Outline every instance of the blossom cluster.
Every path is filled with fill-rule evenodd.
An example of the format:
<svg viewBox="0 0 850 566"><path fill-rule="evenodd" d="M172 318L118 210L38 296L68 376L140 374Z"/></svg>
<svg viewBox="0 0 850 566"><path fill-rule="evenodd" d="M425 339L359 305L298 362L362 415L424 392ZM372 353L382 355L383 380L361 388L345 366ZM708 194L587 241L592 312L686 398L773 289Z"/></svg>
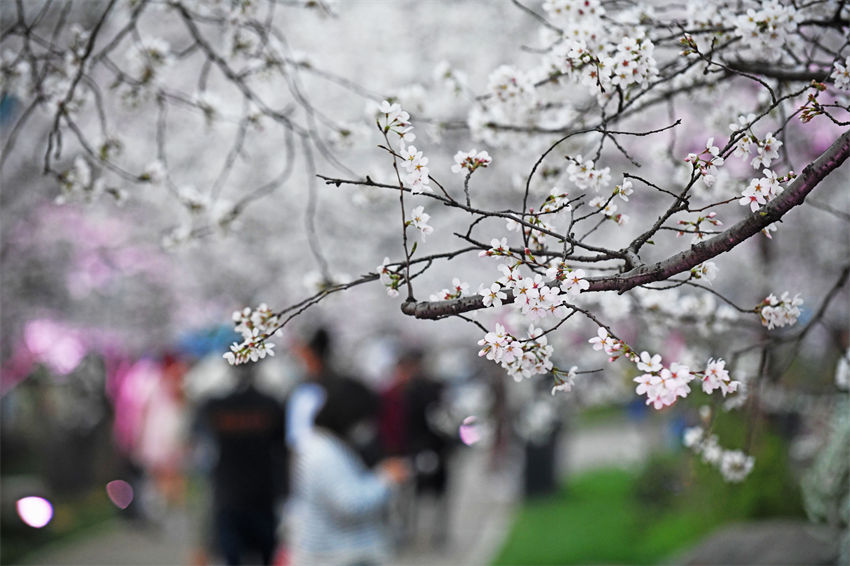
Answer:
<svg viewBox="0 0 850 566"><path fill-rule="evenodd" d="M611 335L605 327L599 327L596 335L587 341L593 345L593 350L603 350L609 357L609 361L613 362L622 356L632 362L643 373L632 380L637 384L635 389L636 395L646 395L646 404L658 410L675 403L678 399L687 397L691 391L690 383L697 379L701 381L703 392L710 394L719 388L724 397L737 390L741 383L731 380L723 359L709 359L703 372L691 371L688 366L674 362L665 367L660 354L654 354L644 351L639 355L623 341Z"/></svg>
<svg viewBox="0 0 850 566"><path fill-rule="evenodd" d="M559 391L568 392L573 388L578 366L572 366L567 372L557 371L553 367L553 375L555 380L555 384L551 390L551 394L554 395Z"/></svg>
<svg viewBox="0 0 850 566"><path fill-rule="evenodd" d="M389 257L385 257L381 265L377 266L376 269L379 275L379 279L386 288L387 294L391 297L397 297L399 293L398 289L403 280L402 274L395 270L389 267L390 261Z"/></svg>
<svg viewBox="0 0 850 566"><path fill-rule="evenodd" d="M645 373L633 379L637 384L635 391L639 395L646 395L646 404L651 405L657 410L673 404L677 399L686 397L690 392L689 384L694 378L688 367L674 362L667 368L662 365L660 354L651 355L645 350L635 362L639 370Z"/></svg>
<svg viewBox="0 0 850 566"><path fill-rule="evenodd" d="M701 457L702 461L719 469L725 481L732 483L738 483L744 480L752 471L754 464L754 458L738 450L727 450L721 447L716 435L707 435L703 428L698 426L685 429L683 436L683 444Z"/></svg>
<svg viewBox="0 0 850 566"><path fill-rule="evenodd" d="M452 289L442 289L439 293L430 295L429 298L430 301L438 301L458 299L462 297L469 290L469 285L467 282L463 282L458 278L453 278L452 283Z"/></svg>
<svg viewBox="0 0 850 566"><path fill-rule="evenodd" d="M834 61L832 73L829 75L834 81L835 88L846 91L850 91L850 56L848 56L843 63L839 61Z"/></svg>
<svg viewBox="0 0 850 566"><path fill-rule="evenodd" d="M413 194L418 194L426 191L431 192L430 181L429 176L430 170L427 166L429 159L423 155L423 152L418 150L415 146L411 145L406 147L402 147L400 151L400 155L402 159L402 164L407 174L404 179Z"/></svg>
<svg viewBox="0 0 850 566"><path fill-rule="evenodd" d="M103 185L101 179L93 180L91 167L84 157L79 156L74 159L73 166L61 174L59 179L60 183L60 195L54 200L58 204L63 204L71 200L82 200L86 202L90 202L103 193Z"/></svg>
<svg viewBox="0 0 850 566"><path fill-rule="evenodd" d="M414 208L411 212L411 217L406 221L405 225L407 226L411 225L420 231L422 240L424 241L426 236L433 233L433 227L426 223L430 220L430 215L424 212L424 207L420 205Z"/></svg>
<svg viewBox="0 0 850 566"><path fill-rule="evenodd" d="M127 69L132 77L143 86L156 85L164 69L168 68L175 61L171 54L169 42L161 38L149 37L131 46L126 55Z"/></svg>
<svg viewBox="0 0 850 566"><path fill-rule="evenodd" d="M404 145L415 140L415 136L408 112L404 111L398 103L394 103L384 100L378 107L377 111L378 115L377 124L380 131L385 135L391 132L397 135L401 143L399 155L406 173L403 182L408 185L412 193L416 194L431 190L429 176L430 170L427 166L429 159L413 145L408 146Z"/></svg>
<svg viewBox="0 0 850 566"><path fill-rule="evenodd" d="M524 109L534 105L535 99L534 93L535 89L533 81L529 75L511 66L503 65L491 72L488 81L488 91L502 104L511 109Z"/></svg>
<svg viewBox="0 0 850 566"><path fill-rule="evenodd" d="M633 185L630 180L624 179L623 183L615 186L614 195L619 197L622 201L629 202L629 197L633 192Z"/></svg>
<svg viewBox="0 0 850 566"><path fill-rule="evenodd" d="M438 83L452 92L456 95L460 95L467 86L468 80L467 74L460 70L454 68L445 60L438 63L433 70L433 77Z"/></svg>
<svg viewBox="0 0 850 566"><path fill-rule="evenodd" d="M609 357L609 361L616 361L623 352L624 342L610 335L607 329L600 327L597 331L597 335L587 341L593 345L593 349L598 351L603 350Z"/></svg>
<svg viewBox="0 0 850 566"><path fill-rule="evenodd" d="M694 169L698 170L701 176L703 183L708 187L713 186L716 180L716 168L723 165L724 160L719 154L719 148L713 144L714 138L712 137L707 140L705 148L700 154L689 153L685 160L693 165Z"/></svg>
<svg viewBox="0 0 850 566"><path fill-rule="evenodd" d="M501 278L490 286L478 292L483 298L484 306L501 306L502 302L507 296L502 289L512 292L515 304L523 314L532 319L542 318L547 315L564 316L568 312L565 304L570 296L575 296L589 287L589 283L585 278L585 273L582 269L572 270L562 262L554 261L546 271L546 279L541 275L523 276L519 268L522 263L518 262L513 265L501 264L497 267L502 274ZM549 283L554 281L555 285L549 285Z"/></svg>
<svg viewBox="0 0 850 566"><path fill-rule="evenodd" d="M742 195L738 202L741 206L745 206L749 205L752 211L754 212L780 194L784 189L781 185L782 182L786 182L793 172L786 177L778 177L769 169L763 169L764 177L752 179L746 189L742 190Z"/></svg>
<svg viewBox="0 0 850 566"><path fill-rule="evenodd" d="M714 262L708 261L698 265L691 269L691 277L694 279L700 279L710 283L712 281L716 278L719 269Z"/></svg>
<svg viewBox="0 0 850 566"><path fill-rule="evenodd" d="M801 313L799 307L803 304L803 300L797 293L792 299L788 292L784 292L779 298L772 294L768 295L755 309L759 314L761 318L762 324L771 330L777 327L790 326L794 325Z"/></svg>
<svg viewBox="0 0 850 566"><path fill-rule="evenodd" d="M274 355L274 344L267 342L268 338L279 332L280 319L277 314L273 313L266 304L262 303L254 310L246 306L242 311L234 311L233 316L236 332L240 333L243 339L242 343L234 342L223 356L231 365L238 365L250 361L255 362L266 357Z"/></svg>
<svg viewBox="0 0 850 566"><path fill-rule="evenodd" d="M506 287L512 290L515 299L515 303L520 309L522 313L532 319L540 318L548 314L552 314L563 317L566 313L566 308L562 305L566 300L566 295L561 295L559 287L546 285L543 281L542 276L538 274L533 277L522 277L516 269L511 269L503 264L501 267L510 272L515 277L508 279Z"/></svg>
<svg viewBox="0 0 850 566"><path fill-rule="evenodd" d="M586 160L580 155L572 157L568 157L569 163L566 170L570 180L579 188L583 190L592 189L596 192L607 187L611 179L609 166L598 170L594 168L594 161L589 159Z"/></svg>
<svg viewBox="0 0 850 566"><path fill-rule="evenodd" d="M611 43L604 46L596 42L583 39L567 38L552 50L549 60L554 69L597 93L600 104L604 104L614 89L625 91L628 98L628 88L635 86L646 88L658 75L658 67L653 55L654 45L639 28L633 36L625 36L615 45Z"/></svg>
<svg viewBox="0 0 850 566"><path fill-rule="evenodd" d="M645 351L638 357L633 355L629 356L635 363L638 369L645 373L633 379L637 384L635 392L639 395L645 394L647 398L646 405L652 404L656 410L674 404L677 399L686 397L690 392L690 383L697 379L701 381L703 390L707 395L719 388L724 397L728 394L736 391L740 383L730 379L729 372L725 368L725 361L721 359L709 359L703 372L691 372L688 366L677 363L671 363L669 367L664 367L659 354L651 355Z"/></svg>
<svg viewBox="0 0 850 566"><path fill-rule="evenodd" d="M616 204L609 201L612 200L601 197L595 197L588 202L588 206L594 207L599 209L606 219L614 221L617 225L625 225L630 220L628 215L616 212L618 208Z"/></svg>
<svg viewBox="0 0 850 566"><path fill-rule="evenodd" d="M791 5L783 5L777 0L769 0L762 3L759 10L748 9L746 13L738 15L734 20L735 34L741 38L744 46L743 51L757 58L776 60L782 55L784 44L793 42L793 37L796 32L799 17L796 8Z"/></svg>
<svg viewBox="0 0 850 566"><path fill-rule="evenodd" d="M779 157L779 150L783 145L782 141L775 138L771 131L759 139L751 129L751 125L756 119L755 114L739 115L737 121L729 124L729 129L736 135L741 135L736 140L733 155L738 158L745 159L749 156L754 145L758 154L749 162L754 169L761 167L769 167L772 161Z"/></svg>
<svg viewBox="0 0 850 566"><path fill-rule="evenodd" d="M452 172L457 173L461 173L466 170L468 176L480 167L486 167L493 161L487 151L478 152L474 149L467 152L459 151L454 155L455 164L451 168Z"/></svg>
<svg viewBox="0 0 850 566"><path fill-rule="evenodd" d="M493 238L490 243L491 247L489 249L479 252L479 257L511 256L514 254L510 249L507 243L507 238L503 238L499 239Z"/></svg>
<svg viewBox="0 0 850 566"><path fill-rule="evenodd" d="M528 329L528 338L524 340L519 340L506 331L504 326L497 323L494 331L488 332L478 343L481 348L479 355L500 364L513 379L518 382L539 374L544 374L552 370L553 365L550 359L553 350L542 330L531 325Z"/></svg>
<svg viewBox="0 0 850 566"><path fill-rule="evenodd" d="M551 21L565 32L566 36L575 39L579 39L592 43L596 41L602 26L602 17L607 13L599 0L545 0L542 7Z"/></svg>
<svg viewBox="0 0 850 566"><path fill-rule="evenodd" d="M561 290L565 292L567 295L576 296L589 288L589 282L586 278L586 272L582 269L572 269L568 267L561 261L555 260L546 271L546 276L551 280L559 282Z"/></svg>

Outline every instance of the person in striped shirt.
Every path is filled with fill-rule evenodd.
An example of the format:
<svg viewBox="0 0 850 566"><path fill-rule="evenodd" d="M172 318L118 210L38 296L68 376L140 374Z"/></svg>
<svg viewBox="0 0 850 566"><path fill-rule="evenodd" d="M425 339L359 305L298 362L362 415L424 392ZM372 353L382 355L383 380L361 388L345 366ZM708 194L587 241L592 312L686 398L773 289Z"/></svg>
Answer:
<svg viewBox="0 0 850 566"><path fill-rule="evenodd" d="M339 378L328 384L324 404L315 417L314 433L305 439L302 448L294 457L292 483L292 511L289 522L291 562L293 566L369 566L384 563L390 554L386 520L386 510L395 486L407 480L410 471L405 459L397 458L384 459L371 471L358 454L359 448L372 442L377 430L378 399L365 385L351 378Z"/></svg>

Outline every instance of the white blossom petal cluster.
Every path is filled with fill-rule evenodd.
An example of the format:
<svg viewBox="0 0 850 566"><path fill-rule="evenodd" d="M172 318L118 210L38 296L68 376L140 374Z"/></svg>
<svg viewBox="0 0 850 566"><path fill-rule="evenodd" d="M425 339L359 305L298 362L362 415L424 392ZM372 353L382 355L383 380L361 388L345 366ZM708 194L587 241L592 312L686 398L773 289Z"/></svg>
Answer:
<svg viewBox="0 0 850 566"><path fill-rule="evenodd" d="M783 146L783 142L774 137L773 133L769 132L760 139L756 136L750 127L756 119L755 114L739 115L737 121L729 124L729 129L736 135L740 135L735 144L734 156L746 160L754 146L758 154L749 162L754 169L762 167L769 167L773 160L779 158L779 149Z"/></svg>
<svg viewBox="0 0 850 566"><path fill-rule="evenodd" d="M426 236L433 233L434 228L427 223L430 218L430 215L424 212L424 207L420 205L414 208L411 212L411 216L406 225L411 225L420 231L422 240L424 241Z"/></svg>
<svg viewBox="0 0 850 566"><path fill-rule="evenodd" d="M507 294L501 291L502 287L497 282L493 282L490 287L479 290L478 294L483 297L482 303L486 307L492 306L497 307L502 307L502 301L507 298Z"/></svg>
<svg viewBox="0 0 850 566"><path fill-rule="evenodd" d="M646 404L651 405L657 410L673 404L677 399L686 397L690 392L689 384L694 378L688 367L674 362L666 369L662 364L660 355L651 356L645 350L635 362L638 368L645 373L633 379L637 385L635 390L637 395L646 395Z"/></svg>
<svg viewBox="0 0 850 566"><path fill-rule="evenodd" d="M255 362L266 357L274 355L274 344L267 342L267 339L277 332L280 321L279 317L269 309L264 302L254 310L246 306L242 311L234 311L233 316L236 331L242 335L243 343L234 342L223 356L231 365L238 365L250 361Z"/></svg>
<svg viewBox="0 0 850 566"><path fill-rule="evenodd" d="M164 164L161 160L155 160L147 165L144 169L139 178L140 181L148 182L153 185L160 185L165 181L167 174L166 168Z"/></svg>
<svg viewBox="0 0 850 566"><path fill-rule="evenodd" d="M848 56L843 63L839 61L834 61L832 73L829 75L834 81L835 88L846 91L850 91L850 56Z"/></svg>
<svg viewBox="0 0 850 566"><path fill-rule="evenodd" d="M769 167L772 161L779 157L778 149L783 145L782 141L774 138L773 133L769 133L760 140L756 140L757 151L757 155L752 159L751 164L754 169L761 167Z"/></svg>
<svg viewBox="0 0 850 566"><path fill-rule="evenodd" d="M543 203L540 209L540 213L569 212L572 208L568 200L568 193L562 191L559 187L556 186L551 189L549 194Z"/></svg>
<svg viewBox="0 0 850 566"><path fill-rule="evenodd" d="M197 190L197 188L191 185L185 185L177 188L177 198L190 213L195 214L199 214L207 210L210 206L211 202L208 194L203 194Z"/></svg>
<svg viewBox="0 0 850 566"><path fill-rule="evenodd" d="M562 316L566 314L566 309L563 305L566 299L566 295L561 295L559 287L545 285L542 276L538 274L533 277L521 277L509 282L515 298L514 302L520 309L522 313L533 320L551 314Z"/></svg>
<svg viewBox="0 0 850 566"><path fill-rule="evenodd" d="M797 9L792 5L783 5L777 0L768 0L760 4L760 9L749 8L745 14L740 14L734 18L733 24L735 28L734 33L742 39L742 51L750 56L762 59L774 61L781 57L784 45L793 43L793 37L796 32L799 19Z"/></svg>
<svg viewBox="0 0 850 566"><path fill-rule="evenodd" d="M739 133L742 135L736 141L735 149L733 155L738 158L744 158L748 157L752 146L757 140L756 136L751 132L751 126L756 119L756 115L751 113L746 115L739 115L736 122L730 123L728 127L734 134Z"/></svg>
<svg viewBox="0 0 850 566"><path fill-rule="evenodd" d="M460 95L467 87L468 81L468 77L465 72L453 68L448 61L441 61L435 67L433 73L433 77L437 83L450 91L456 95Z"/></svg>
<svg viewBox="0 0 850 566"><path fill-rule="evenodd" d="M429 159L423 155L423 152L418 150L415 146L411 145L406 147L402 147L400 151L400 155L402 159L402 164L407 174L404 179L405 184L409 186L413 194L418 194L426 191L431 192L430 181L429 177L430 169L427 167Z"/></svg>
<svg viewBox="0 0 850 566"><path fill-rule="evenodd" d="M712 281L716 278L719 269L714 262L708 261L698 265L691 269L691 277L694 279L700 279L710 283Z"/></svg>
<svg viewBox="0 0 850 566"><path fill-rule="evenodd" d="M799 308L804 302L798 293L792 299L788 292L784 292L779 298L772 294L768 295L756 308L761 318L762 324L771 330L777 327L791 326L795 324L801 313Z"/></svg>
<svg viewBox="0 0 850 566"><path fill-rule="evenodd" d="M629 216L621 213L616 213L618 206L607 199L600 196L592 198L588 203L588 206L598 208L605 218L613 221L619 225L625 225L629 220Z"/></svg>
<svg viewBox="0 0 850 566"><path fill-rule="evenodd" d="M566 37L576 40L582 40L592 43L598 41L603 29L603 16L607 13L599 0L545 0L542 7L553 24L563 30Z"/></svg>
<svg viewBox="0 0 850 566"><path fill-rule="evenodd" d="M610 335L606 328L600 327L597 332L597 335L589 339L588 342L593 345L593 349L598 351L603 350L609 357L609 361L615 361L622 353L623 343L619 340Z"/></svg>
<svg viewBox="0 0 850 566"><path fill-rule="evenodd" d="M612 58L610 82L612 86L624 89L634 85L646 88L658 75L657 64L653 56L654 48L653 42L640 31L633 37L626 36L617 44L616 51Z"/></svg>
<svg viewBox="0 0 850 566"><path fill-rule="evenodd" d="M715 389L720 389L724 397L729 393L736 392L741 384L739 381L731 380L728 372L725 368L725 360L709 358L705 369L702 373L702 389L707 394L711 394Z"/></svg>
<svg viewBox="0 0 850 566"><path fill-rule="evenodd" d="M625 178L621 185L616 185L614 190L614 194L620 197L620 199L626 202L630 201L629 200L629 196L633 193L633 185L631 181Z"/></svg>
<svg viewBox="0 0 850 566"><path fill-rule="evenodd" d="M462 173L465 169L467 176L480 167L486 167L493 161L487 151L478 152L474 149L467 152L459 151L454 155L454 164L451 168L452 172L457 173Z"/></svg>
<svg viewBox="0 0 850 566"><path fill-rule="evenodd" d="M398 103L393 103L383 100L376 110L378 127L384 134L394 133L404 142L410 143L414 141L416 136L412 133L413 128L410 122L410 117L408 112L404 111Z"/></svg>
<svg viewBox="0 0 850 566"><path fill-rule="evenodd" d="M566 171L570 181L574 183L577 187L583 190L591 189L597 192L607 187L611 179L609 166L598 170L594 168L594 164L593 160L585 159L580 155L568 158L569 162Z"/></svg>
<svg viewBox="0 0 850 566"><path fill-rule="evenodd" d="M221 119L225 115L222 109L227 106L226 102L220 97L213 92L208 90L204 90L195 94L194 103L200 109L208 126L212 126L216 121Z"/></svg>
<svg viewBox="0 0 850 566"><path fill-rule="evenodd" d="M28 97L32 86L31 81L32 77L31 68L22 55L8 49L4 49L0 55L0 84L2 84L3 91L22 99Z"/></svg>
<svg viewBox="0 0 850 566"><path fill-rule="evenodd" d="M402 274L395 270L389 267L390 261L389 257L385 257L381 265L377 266L376 270L379 275L379 279L386 288L387 294L391 297L398 297L399 293L398 289L402 281Z"/></svg>
<svg viewBox="0 0 850 566"><path fill-rule="evenodd" d="M716 181L717 167L724 165L724 160L719 154L719 148L714 143L714 137L707 139L705 148L700 154L689 153L685 160L693 165L694 169L698 170L701 176L702 181L706 187L712 187Z"/></svg>
<svg viewBox="0 0 850 566"><path fill-rule="evenodd" d="M467 282L463 282L458 278L453 278L452 283L452 289L442 289L439 293L430 295L429 300L432 301L439 301L457 299L462 297L469 291L469 285Z"/></svg>
<svg viewBox="0 0 850 566"><path fill-rule="evenodd" d="M94 180L93 177L91 167L86 159L81 156L77 156L71 167L59 176L60 194L54 201L58 204L64 204L70 201L81 201L89 203L91 202L103 193L103 184L101 179Z"/></svg>
<svg viewBox="0 0 850 566"><path fill-rule="evenodd" d="M769 169L763 169L764 177L752 179L746 189L742 190L742 195L738 202L741 206L745 206L749 205L753 212L757 211L759 208L772 200L781 193L784 189L781 184L785 178L779 178Z"/></svg>
<svg viewBox="0 0 850 566"><path fill-rule="evenodd" d="M555 71L562 74L584 86L592 92L596 93L599 104L603 106L617 89L624 91L627 99L631 87L646 88L658 75L657 63L654 57L654 44L639 27L632 36L622 37L617 43L600 41L602 34L585 27L582 32L567 36L562 42L555 46L547 56L544 64Z"/></svg>
<svg viewBox="0 0 850 566"><path fill-rule="evenodd" d="M479 252L479 257L488 257L509 256L513 255L507 243L507 239L503 238L499 239L493 238L490 243L491 247L489 249Z"/></svg>
<svg viewBox="0 0 850 566"><path fill-rule="evenodd" d="M493 71L488 78L488 91L503 105L513 110L526 109L534 106L536 102L535 89L533 81L529 75L511 66L503 65Z"/></svg>
<svg viewBox="0 0 850 566"><path fill-rule="evenodd" d="M560 372L554 372L555 384L551 390L551 394L554 395L558 392L570 392L574 384L578 366L572 366L567 373Z"/></svg>
<svg viewBox="0 0 850 566"><path fill-rule="evenodd" d="M174 58L171 53L169 43L164 39L153 37L147 37L136 43L133 43L126 53L126 60L127 70L133 79L138 82L140 86L147 87L157 85L161 77L163 71L173 64Z"/></svg>
<svg viewBox="0 0 850 566"><path fill-rule="evenodd" d="M497 323L494 331L489 332L477 343L482 347L478 354L501 365L514 380L518 382L539 374L544 374L552 370L553 365L550 359L553 350L542 330L531 325L528 329L528 338L524 340L518 340L505 330L504 326Z"/></svg>
<svg viewBox="0 0 850 566"><path fill-rule="evenodd" d="M546 276L551 280L560 282L560 289L569 296L577 296L583 291L589 289L589 282L586 278L586 272L582 269L572 269L568 267L561 261L555 260L546 271Z"/></svg>
<svg viewBox="0 0 850 566"><path fill-rule="evenodd" d="M703 428L697 426L685 429L683 436L683 444L701 457L702 461L717 468L721 473L725 481L732 483L738 483L744 480L752 471L754 464L754 458L738 450L727 450L721 447L716 435L707 435Z"/></svg>
<svg viewBox="0 0 850 566"><path fill-rule="evenodd" d="M690 371L689 367L675 362L665 368L660 354L653 355L644 350L639 356L627 346L608 336L604 329L600 329L599 335L590 341L597 341L594 347L601 345L615 354L612 360L618 356L621 350L625 351L624 356L634 363L639 371L644 372L632 380L636 383L635 391L637 395L646 395L646 404L651 405L657 410L674 404L678 399L687 397L691 391L690 383L695 380L701 380L704 393L710 394L718 388L725 398L728 393L736 392L741 383L730 379L728 372L725 368L725 361L721 359L716 360L709 358L704 371ZM606 340L609 344L606 348Z"/></svg>

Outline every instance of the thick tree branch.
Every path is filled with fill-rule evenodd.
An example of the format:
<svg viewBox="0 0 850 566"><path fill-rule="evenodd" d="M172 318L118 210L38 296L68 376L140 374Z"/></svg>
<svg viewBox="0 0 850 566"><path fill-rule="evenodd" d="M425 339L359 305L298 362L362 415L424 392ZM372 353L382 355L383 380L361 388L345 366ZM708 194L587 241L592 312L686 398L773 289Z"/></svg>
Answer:
<svg viewBox="0 0 850 566"><path fill-rule="evenodd" d="M688 249L657 263L633 269L625 273L590 279L589 291L617 291L622 293L640 285L666 280L722 253L729 251L744 241L753 236L770 224L779 220L794 207L803 203L807 195L828 175L843 164L850 155L850 130L843 134L796 178L780 196L723 232L706 241L695 244ZM400 310L407 315L425 319L435 319L484 308L482 296L472 296L454 300L431 302L404 302ZM508 297L503 303L513 302L513 296L508 292Z"/></svg>
<svg viewBox="0 0 850 566"><path fill-rule="evenodd" d="M590 281L590 291L616 290L622 293L642 284L663 280L689 269L722 253L729 251L745 240L756 234L769 225L781 219L788 211L804 202L806 196L830 173L843 164L850 154L850 130L843 134L820 156L803 170L802 174L796 178L780 196L723 232L706 241L695 244L691 248L653 265L642 266L625 273Z"/></svg>

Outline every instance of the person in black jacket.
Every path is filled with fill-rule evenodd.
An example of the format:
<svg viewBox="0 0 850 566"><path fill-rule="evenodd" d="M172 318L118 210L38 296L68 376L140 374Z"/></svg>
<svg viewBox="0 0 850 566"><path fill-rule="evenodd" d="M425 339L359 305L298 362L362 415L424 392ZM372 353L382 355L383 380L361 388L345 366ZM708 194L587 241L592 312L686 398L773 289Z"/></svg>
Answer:
<svg viewBox="0 0 850 566"><path fill-rule="evenodd" d="M223 397L210 400L200 408L196 425L200 433L207 435L217 454L211 473L212 492L213 532L217 547L228 565L237 565L249 557L271 565L276 547L276 530L277 526L276 505L286 494L288 487L288 465L285 444L285 420L283 407L274 398L259 391L253 386L254 367L250 365L237 366L239 379L236 390Z"/></svg>

